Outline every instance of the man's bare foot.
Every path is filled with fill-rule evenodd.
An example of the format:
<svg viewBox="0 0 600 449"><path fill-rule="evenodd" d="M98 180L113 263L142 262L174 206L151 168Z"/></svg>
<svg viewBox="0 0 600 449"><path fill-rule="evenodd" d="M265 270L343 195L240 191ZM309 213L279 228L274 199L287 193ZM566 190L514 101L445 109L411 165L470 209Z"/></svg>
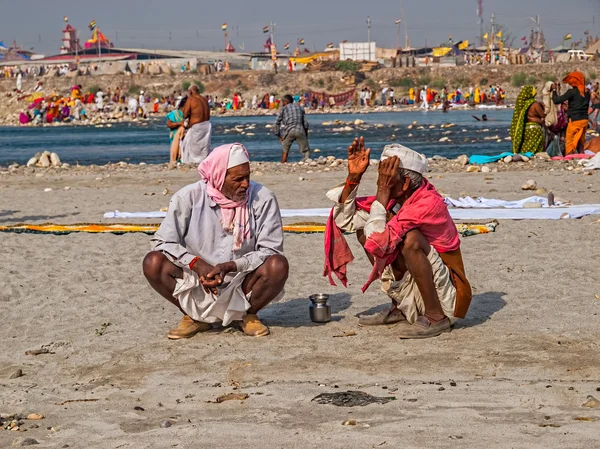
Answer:
<svg viewBox="0 0 600 449"><path fill-rule="evenodd" d="M390 308L382 311L378 313L373 315L363 316L359 316L358 326L364 326L387 325L398 323L406 320L405 316L402 313L397 307L393 306Z"/></svg>

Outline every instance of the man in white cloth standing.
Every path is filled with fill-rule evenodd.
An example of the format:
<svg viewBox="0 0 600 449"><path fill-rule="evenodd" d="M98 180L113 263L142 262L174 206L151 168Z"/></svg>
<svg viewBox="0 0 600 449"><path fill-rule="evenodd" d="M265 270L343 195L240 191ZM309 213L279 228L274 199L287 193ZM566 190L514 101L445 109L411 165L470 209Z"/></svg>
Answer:
<svg viewBox="0 0 600 449"><path fill-rule="evenodd" d="M420 91L421 109L429 110L429 105L427 95L427 86L424 86L422 90Z"/></svg>
<svg viewBox="0 0 600 449"><path fill-rule="evenodd" d="M147 116L147 110L145 97L145 93L142 89L140 92L138 103L139 103L139 108L140 108L142 112L142 116L145 117Z"/></svg>
<svg viewBox="0 0 600 449"><path fill-rule="evenodd" d="M208 102L205 97L200 94L199 89L197 85L192 85L188 91L188 98L182 111L185 119L187 132L181 146L182 160L183 163L199 163L206 159L210 152L211 137L212 129L210 118L210 108Z"/></svg>
<svg viewBox="0 0 600 449"><path fill-rule="evenodd" d="M248 154L243 145L237 143L219 146L199 166L201 181L183 188L172 197L167 216L152 240L153 250L144 258L143 271L152 288L181 310L184 316L179 326L168 333L170 339L189 338L200 332L210 331L212 323L221 323L226 326L235 321L240 321L243 332L250 336L265 336L270 333L269 328L260 322L256 313L272 301L281 299L289 268L287 260L283 254L283 230L279 206L273 193L263 186L250 181L250 167Z"/></svg>

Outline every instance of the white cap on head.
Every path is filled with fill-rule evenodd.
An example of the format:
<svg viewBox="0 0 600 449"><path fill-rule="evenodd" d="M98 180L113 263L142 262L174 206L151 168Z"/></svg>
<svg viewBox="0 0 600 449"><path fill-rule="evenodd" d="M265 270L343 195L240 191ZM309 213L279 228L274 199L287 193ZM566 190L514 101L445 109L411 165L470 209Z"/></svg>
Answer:
<svg viewBox="0 0 600 449"><path fill-rule="evenodd" d="M141 89L140 94L144 94L144 91L142 90Z"/></svg>
<svg viewBox="0 0 600 449"><path fill-rule="evenodd" d="M409 170L422 174L426 172L428 168L428 163L427 158L423 155L400 144L391 144L385 146L380 161L396 156L400 159L400 167Z"/></svg>
<svg viewBox="0 0 600 449"><path fill-rule="evenodd" d="M245 150L243 146L239 144L234 144L230 149L228 162L227 169L248 163L250 162Z"/></svg>

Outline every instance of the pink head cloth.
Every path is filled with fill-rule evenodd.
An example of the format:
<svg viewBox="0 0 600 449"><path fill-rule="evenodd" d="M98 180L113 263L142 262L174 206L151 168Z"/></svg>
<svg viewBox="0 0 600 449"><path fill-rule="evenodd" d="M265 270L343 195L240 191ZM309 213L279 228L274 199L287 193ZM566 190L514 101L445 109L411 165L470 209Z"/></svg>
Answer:
<svg viewBox="0 0 600 449"><path fill-rule="evenodd" d="M235 146L240 146L243 150L247 157L248 155L247 151L244 146L238 143L233 143L220 146L214 149L210 154L198 167L198 172L206 184L208 196L220 207L222 216L221 221L224 230L233 233L234 239L233 251L240 249L244 240L250 239L250 230L248 204L248 195L244 200L237 202L230 200L221 192L225 179L231 151Z"/></svg>

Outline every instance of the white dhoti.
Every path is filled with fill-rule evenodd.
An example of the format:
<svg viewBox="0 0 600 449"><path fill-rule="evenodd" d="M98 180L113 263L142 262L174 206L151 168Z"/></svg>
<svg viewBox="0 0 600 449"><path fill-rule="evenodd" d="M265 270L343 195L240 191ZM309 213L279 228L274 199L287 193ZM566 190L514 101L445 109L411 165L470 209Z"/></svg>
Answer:
<svg viewBox="0 0 600 449"><path fill-rule="evenodd" d="M194 125L189 128L182 142L181 147L182 163L200 163L209 155L211 140L212 126L210 121L206 121Z"/></svg>
<svg viewBox="0 0 600 449"><path fill-rule="evenodd" d="M237 273L233 275L227 275L222 286L218 288L218 294L206 293L200 282L198 274L187 267L183 267L183 279L176 279L176 285L173 295L178 301L183 311L193 319L200 322L211 323L222 322L225 327L233 321L241 321L251 305L249 301L251 292L247 295L243 293L242 285L249 272ZM283 290L273 301L279 301L284 295Z"/></svg>
<svg viewBox="0 0 600 449"><path fill-rule="evenodd" d="M387 292L388 296L396 302L409 323L413 324L419 315L424 315L425 311L425 307L421 293L414 279L408 271L400 281L395 281L391 269L386 271L382 277L383 285L386 286L385 277L389 276L391 283ZM428 258L432 268L434 282L443 312L449 319L452 324L456 321L454 314L456 299L456 289L451 280L450 271L444 263L436 250L432 246Z"/></svg>

